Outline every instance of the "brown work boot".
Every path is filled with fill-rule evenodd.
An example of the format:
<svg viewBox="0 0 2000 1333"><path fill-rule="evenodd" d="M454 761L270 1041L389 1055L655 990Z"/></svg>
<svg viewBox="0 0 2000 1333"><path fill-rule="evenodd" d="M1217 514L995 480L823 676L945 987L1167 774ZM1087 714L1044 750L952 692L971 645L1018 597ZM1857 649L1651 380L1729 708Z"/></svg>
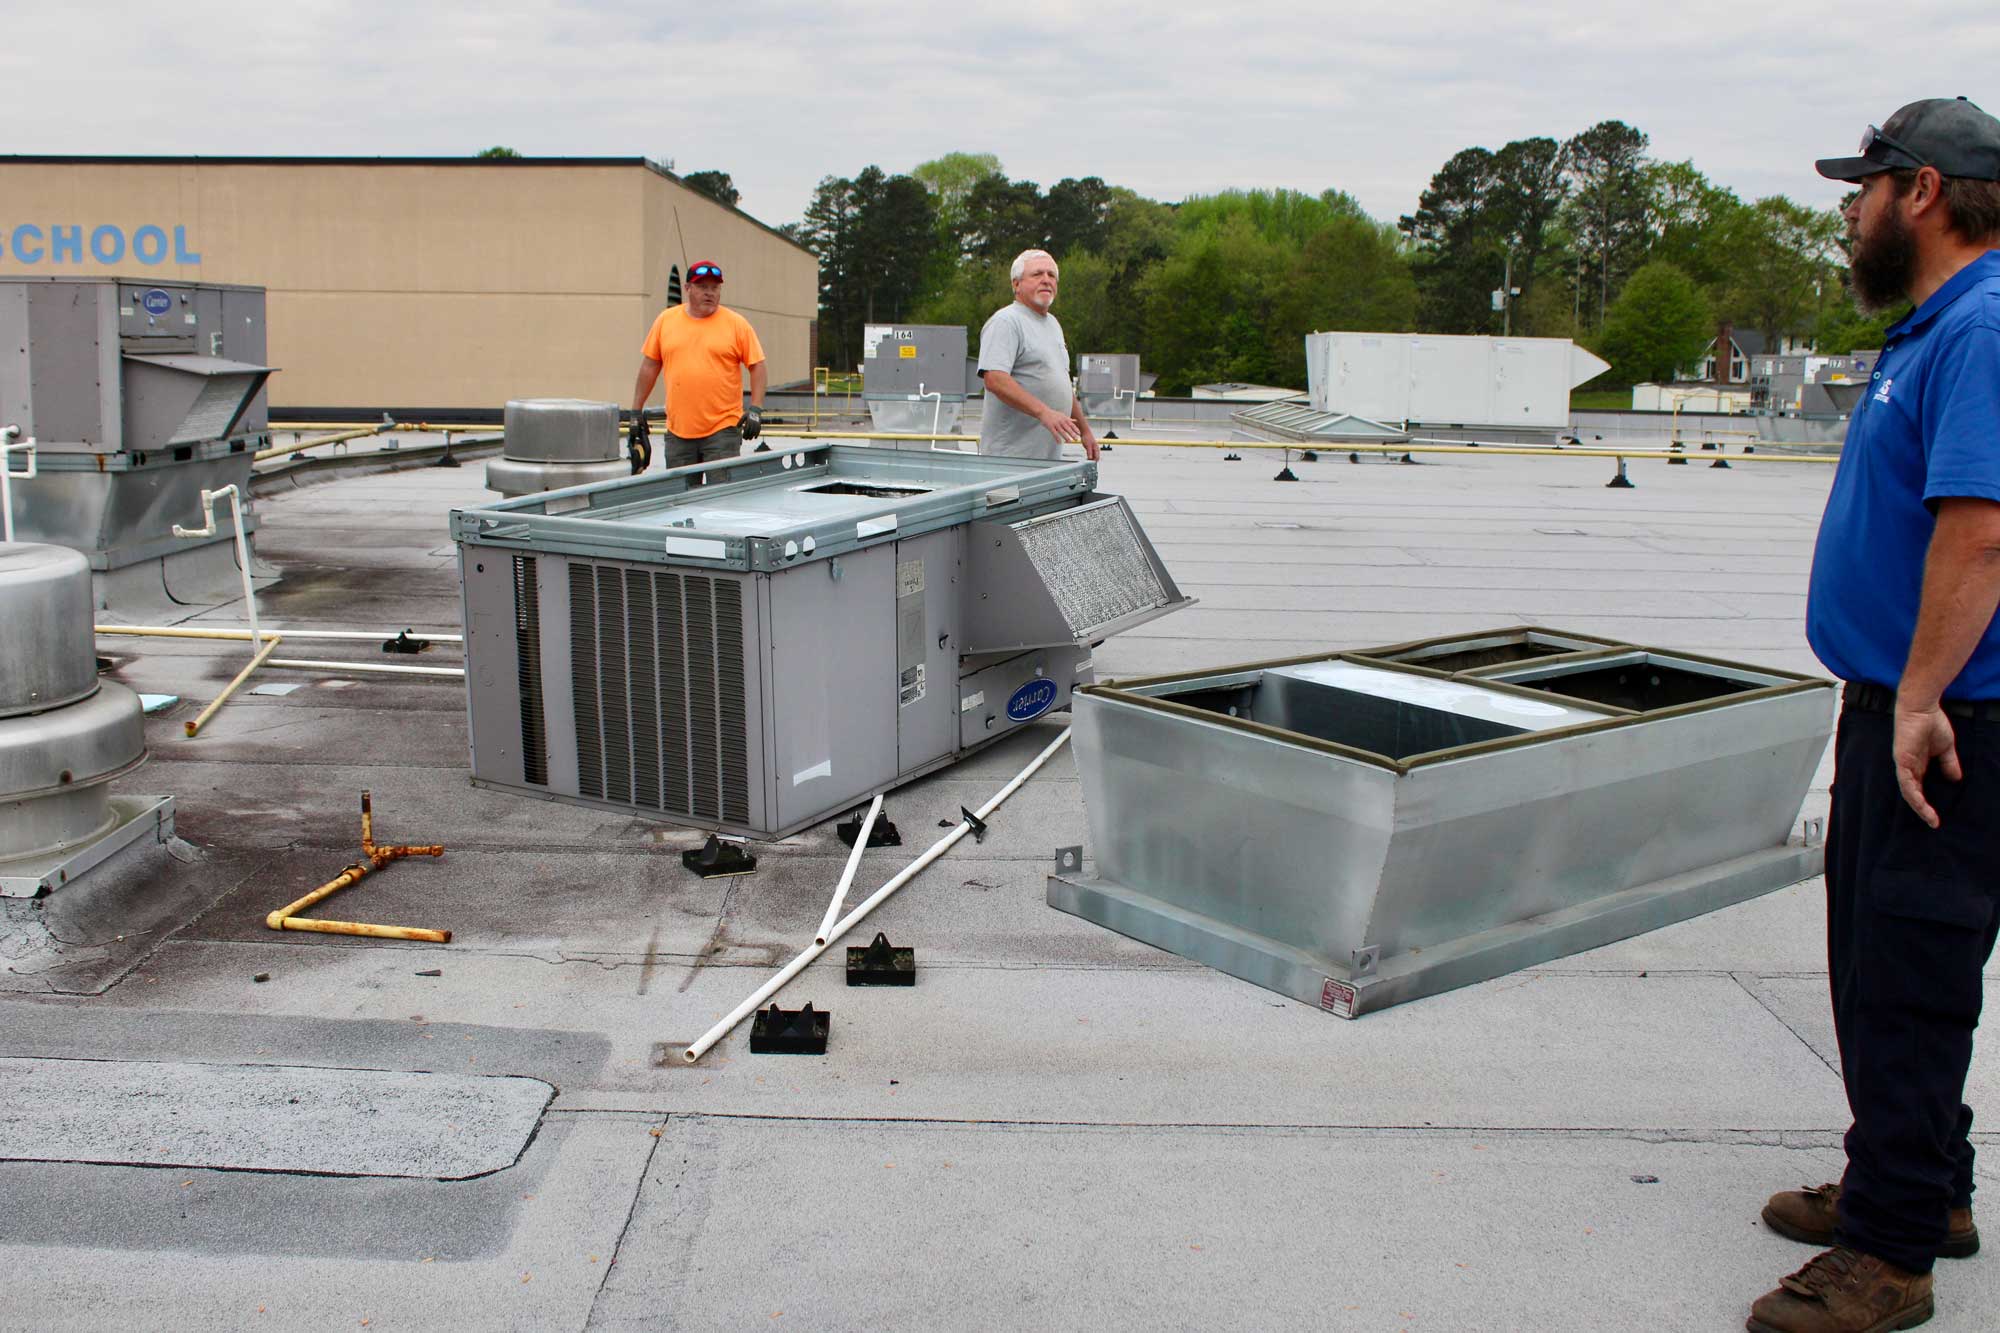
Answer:
<svg viewBox="0 0 2000 1333"><path fill-rule="evenodd" d="M1883 1333L1910 1328L1928 1321L1934 1311L1932 1275L1911 1273L1876 1256L1838 1246L1815 1257L1795 1273L1781 1279L1778 1288L1755 1301L1746 1324L1747 1333Z"/></svg>
<svg viewBox="0 0 2000 1333"><path fill-rule="evenodd" d="M1767 1226L1780 1235L1808 1244L1825 1247L1834 1245L1838 1198L1842 1187L1836 1182L1774 1194L1763 1209L1762 1217ZM1950 1209L1947 1221L1947 1234L1938 1251L1940 1258L1967 1258L1977 1253L1980 1243L1971 1207Z"/></svg>

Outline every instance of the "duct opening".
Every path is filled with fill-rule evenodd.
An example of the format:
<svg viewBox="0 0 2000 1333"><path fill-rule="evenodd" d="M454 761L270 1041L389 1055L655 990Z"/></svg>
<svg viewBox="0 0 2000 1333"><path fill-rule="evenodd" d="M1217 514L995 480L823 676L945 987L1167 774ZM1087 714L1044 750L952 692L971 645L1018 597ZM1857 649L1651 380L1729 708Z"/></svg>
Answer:
<svg viewBox="0 0 2000 1333"><path fill-rule="evenodd" d="M1751 680L1644 657L1540 675L1532 672L1508 676L1512 683L1560 696L1644 712L1721 698L1754 690L1771 681Z"/></svg>
<svg viewBox="0 0 2000 1333"><path fill-rule="evenodd" d="M1357 689L1343 688L1273 672L1251 682L1158 695L1174 702L1395 759L1521 734L1529 728Z"/></svg>

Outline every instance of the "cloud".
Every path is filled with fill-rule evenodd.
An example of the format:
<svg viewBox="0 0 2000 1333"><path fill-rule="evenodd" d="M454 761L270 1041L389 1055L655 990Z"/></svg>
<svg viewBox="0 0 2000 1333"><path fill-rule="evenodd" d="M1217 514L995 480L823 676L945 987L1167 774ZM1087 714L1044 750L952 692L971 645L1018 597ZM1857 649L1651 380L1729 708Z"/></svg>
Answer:
<svg viewBox="0 0 2000 1333"><path fill-rule="evenodd" d="M46 7L11 15L0 70L13 105L36 110L12 124L12 152L97 154L460 155L500 142L534 155L670 157L680 169L731 171L751 212L773 223L797 218L818 178L876 164L894 172L952 150L995 151L1013 176L1042 182L1091 173L1163 200L1239 187L1343 188L1385 220L1412 210L1431 173L1458 148L1541 134L1560 138L1612 117L1649 132L1655 156L1685 159L1746 197L1782 192L1821 205L1839 196L1809 166L1914 97L1964 92L1979 100L2000 56L2000 29L1982 3L1915 4L1888 18L1879 5L1830 0L1813 8L1572 2L1513 12L1452 0L1366 11L1351 5L1303 4L1262 16L1205 3L1022 3L994 9L893 3L771 3L710 9L588 0L471 6L322 0L279 6L105 0L87 13Z"/></svg>

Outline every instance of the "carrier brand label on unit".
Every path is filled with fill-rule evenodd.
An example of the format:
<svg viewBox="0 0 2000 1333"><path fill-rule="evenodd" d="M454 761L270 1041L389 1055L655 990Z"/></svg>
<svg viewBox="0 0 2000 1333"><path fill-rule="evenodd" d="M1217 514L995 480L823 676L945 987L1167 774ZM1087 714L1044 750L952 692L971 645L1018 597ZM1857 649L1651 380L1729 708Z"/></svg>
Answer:
<svg viewBox="0 0 2000 1333"><path fill-rule="evenodd" d="M1051 679L1039 678L1022 685L1008 700L1006 712L1011 721L1024 722L1038 717L1051 707L1058 693L1057 685Z"/></svg>
<svg viewBox="0 0 2000 1333"><path fill-rule="evenodd" d="M146 291L141 298L141 303L147 314L155 317L165 315L171 311L173 303L171 295L162 289L154 288Z"/></svg>
<svg viewBox="0 0 2000 1333"><path fill-rule="evenodd" d="M1355 992L1353 986L1328 977L1324 982L1320 999L1320 1007L1339 1016L1352 1018L1354 1013Z"/></svg>

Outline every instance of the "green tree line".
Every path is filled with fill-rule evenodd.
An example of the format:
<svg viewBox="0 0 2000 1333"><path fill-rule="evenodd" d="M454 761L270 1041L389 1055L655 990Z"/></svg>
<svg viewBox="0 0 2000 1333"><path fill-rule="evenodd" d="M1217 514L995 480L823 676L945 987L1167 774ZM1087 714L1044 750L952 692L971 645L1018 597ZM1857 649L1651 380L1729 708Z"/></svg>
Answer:
<svg viewBox="0 0 2000 1333"><path fill-rule="evenodd" d="M1073 351L1138 352L1165 394L1186 394L1197 383L1231 380L1304 386L1304 334L1323 329L1574 337L1613 362L1604 384L1663 379L1695 360L1722 320L1778 338L1813 338L1822 353L1878 344L1887 318L1863 318L1847 290L1840 216L1777 196L1746 202L1687 163L1651 159L1645 133L1609 120L1564 140L1540 137L1458 151L1435 172L1414 213L1386 225L1341 191L1240 190L1164 204L1092 176L1041 185L1008 177L997 155L955 152L892 176L877 166L819 182L802 221L785 229L819 257L821 362L842 369L859 364L862 325L877 322L964 324L973 334L1011 295L1007 266L1028 247L1048 249L1062 266L1058 312Z"/></svg>

